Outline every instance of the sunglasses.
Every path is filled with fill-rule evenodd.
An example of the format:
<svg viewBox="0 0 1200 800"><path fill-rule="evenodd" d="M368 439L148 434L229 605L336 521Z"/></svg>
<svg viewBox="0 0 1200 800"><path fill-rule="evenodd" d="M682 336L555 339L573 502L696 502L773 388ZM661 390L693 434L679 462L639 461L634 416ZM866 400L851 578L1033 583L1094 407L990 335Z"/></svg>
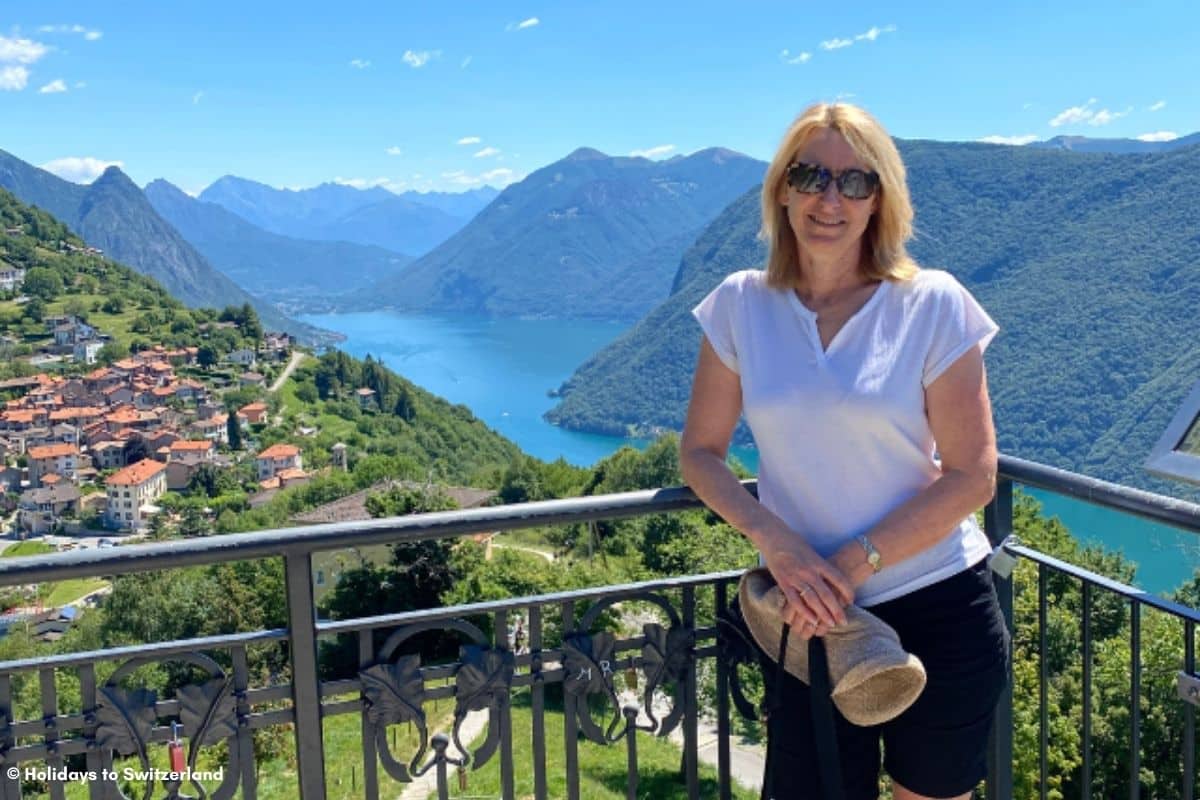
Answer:
<svg viewBox="0 0 1200 800"><path fill-rule="evenodd" d="M872 196L879 185L880 179L878 173L852 168L836 174L820 165L799 162L789 166L786 174L788 184L798 192L810 194L821 194L826 190L832 180L835 183L840 194L843 198L854 200L866 199Z"/></svg>

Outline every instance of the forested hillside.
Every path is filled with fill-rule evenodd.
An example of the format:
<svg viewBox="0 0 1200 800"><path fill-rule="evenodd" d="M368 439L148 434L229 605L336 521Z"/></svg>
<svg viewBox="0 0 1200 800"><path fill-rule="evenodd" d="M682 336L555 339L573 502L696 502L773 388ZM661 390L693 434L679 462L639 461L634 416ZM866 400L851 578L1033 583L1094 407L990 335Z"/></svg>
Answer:
<svg viewBox="0 0 1200 800"><path fill-rule="evenodd" d="M911 251L924 265L950 270L976 294L1003 329L989 351L989 377L1003 451L1138 486L1165 487L1146 476L1140 465L1200 371L1200 348L1193 329L1200 294L1200 188L1190 177L1200 169L1200 146L1147 155L1088 154L972 144L905 142L901 145L909 170L918 234ZM689 310L729 272L762 264L764 249L753 237L758 226L757 190L752 190L728 208L684 256L672 296L618 341L592 358L561 388L563 399L550 418L568 427L616 433L681 426L700 334Z"/></svg>

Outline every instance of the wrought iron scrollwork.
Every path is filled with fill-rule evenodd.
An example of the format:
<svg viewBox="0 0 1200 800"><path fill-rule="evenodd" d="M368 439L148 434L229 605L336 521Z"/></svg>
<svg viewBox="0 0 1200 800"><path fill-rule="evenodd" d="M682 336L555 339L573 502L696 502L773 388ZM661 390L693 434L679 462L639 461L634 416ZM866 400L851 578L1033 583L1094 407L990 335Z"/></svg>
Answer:
<svg viewBox="0 0 1200 800"><path fill-rule="evenodd" d="M169 800L227 800L235 794L240 773L239 750L234 744L238 731L236 703L232 681L212 659L196 652L165 659L139 658L127 662L117 669L105 684L98 688L99 700L94 712L96 727L91 739L97 747L122 756L137 756L145 775L143 800L150 800L160 779ZM211 679L203 683L182 686L176 692L183 735L189 742L186 761L187 775L164 777L150 765L149 748L159 723L158 697L153 690L140 687L127 690L120 683L137 669L148 663L167 660L189 663L208 673ZM223 782L210 794L194 776L200 749L223 740L229 743L229 760ZM109 782L109 792L128 800L116 782ZM189 795L181 793L185 784L197 794Z"/></svg>
<svg viewBox="0 0 1200 800"><path fill-rule="evenodd" d="M501 726L501 714L507 711L515 666L515 656L510 650L469 645L460 650L460 664L455 673L456 706L453 733L454 744L477 770L490 759L498 746ZM469 752L460 740L460 729L469 712L487 709L489 714L486 740L474 753Z"/></svg>
<svg viewBox="0 0 1200 800"><path fill-rule="evenodd" d="M428 733L423 705L425 698L424 683L420 671L420 657L415 655L401 657L394 662L378 663L360 672L364 708L369 723L374 728L376 745L380 752L385 769L396 781L407 782L411 780L410 774L416 771L427 750ZM420 747L407 766L396 761L389 750L386 734L388 724L412 722L419 732Z"/></svg>
<svg viewBox="0 0 1200 800"><path fill-rule="evenodd" d="M615 732L622 721L618 700L613 685L615 657L615 639L612 633L604 631L589 635L583 632L576 632L565 636L563 646L564 691L581 701L576 704L578 724L588 739L601 744L606 744L619 740L625 731ZM604 694L611 702L615 713L606 729L602 730L592 718L587 698L593 694Z"/></svg>
<svg viewBox="0 0 1200 800"><path fill-rule="evenodd" d="M682 717L684 707L680 693L694 655L695 631L675 625L668 628L656 623L648 623L643 626L644 642L642 649L642 666L647 678L643 698L644 707L651 723L648 729L662 736L668 735L678 724ZM655 689L671 684L674 700L671 710L663 720L659 721L654 714L653 696Z"/></svg>
<svg viewBox="0 0 1200 800"><path fill-rule="evenodd" d="M717 633L719 657L728 667L730 692L736 709L745 719L758 720L760 715L751 702L746 697L740 681L738 666L744 664L755 666L759 664L758 647L747 627L736 598L733 603L719 612L717 618Z"/></svg>

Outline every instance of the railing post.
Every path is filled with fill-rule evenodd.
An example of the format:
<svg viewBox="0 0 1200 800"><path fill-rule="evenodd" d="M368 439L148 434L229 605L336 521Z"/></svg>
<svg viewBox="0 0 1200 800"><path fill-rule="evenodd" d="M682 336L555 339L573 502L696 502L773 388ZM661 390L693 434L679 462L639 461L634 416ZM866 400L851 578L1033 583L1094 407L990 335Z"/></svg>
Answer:
<svg viewBox="0 0 1200 800"><path fill-rule="evenodd" d="M290 552L284 555L288 606L289 649L292 674L292 692L299 793L301 800L325 800L325 781L315 618L316 613L312 582L312 557L310 552Z"/></svg>
<svg viewBox="0 0 1200 800"><path fill-rule="evenodd" d="M999 699L989 745L986 793L988 800L1013 800L1013 696L1011 669L1009 679ZM1013 532L1013 485L1010 479L998 478L995 497L984 509L985 530L994 548ZM1012 578L1001 578L993 572L993 580L1007 629L1010 634L1008 660L1012 665L1013 605L1013 589Z"/></svg>

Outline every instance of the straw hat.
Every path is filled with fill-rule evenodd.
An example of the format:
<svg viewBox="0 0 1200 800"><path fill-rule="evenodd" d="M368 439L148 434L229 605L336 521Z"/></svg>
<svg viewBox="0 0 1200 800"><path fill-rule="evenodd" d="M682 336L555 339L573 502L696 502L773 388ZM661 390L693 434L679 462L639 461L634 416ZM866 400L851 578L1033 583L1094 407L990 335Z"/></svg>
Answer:
<svg viewBox="0 0 1200 800"><path fill-rule="evenodd" d="M862 726L877 725L895 718L914 702L925 686L926 673L919 659L903 650L896 631L873 614L852 605L845 609L847 622L830 630L824 637L834 704L849 722ZM781 613L786 601L768 570L761 567L746 572L739 584L740 607L747 625L757 643L772 660L778 660L783 624ZM807 643L798 637L789 637L784 664L785 670L805 683L809 682Z"/></svg>

